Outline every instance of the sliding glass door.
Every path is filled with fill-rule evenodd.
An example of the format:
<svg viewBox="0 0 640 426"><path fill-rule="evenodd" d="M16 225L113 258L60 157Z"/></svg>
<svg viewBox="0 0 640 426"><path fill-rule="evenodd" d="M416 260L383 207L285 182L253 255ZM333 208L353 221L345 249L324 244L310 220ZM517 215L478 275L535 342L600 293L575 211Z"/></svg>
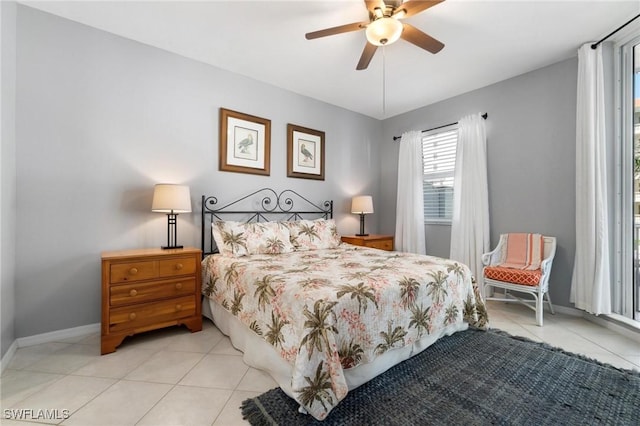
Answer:
<svg viewBox="0 0 640 426"><path fill-rule="evenodd" d="M640 44L634 44L633 48L629 50L633 57L629 62L632 66L631 91L631 110L629 115L633 117L630 124L632 128L623 133L625 133L631 136L633 147L633 220L634 224L633 229L634 262L633 287L625 293L632 299L631 310L634 319L640 321Z"/></svg>
<svg viewBox="0 0 640 426"><path fill-rule="evenodd" d="M617 45L615 49L618 67L617 75L619 84L616 93L615 109L617 166L616 191L616 232L617 248L615 255L616 274L613 291L613 312L640 322L640 33L633 38L622 44Z"/></svg>

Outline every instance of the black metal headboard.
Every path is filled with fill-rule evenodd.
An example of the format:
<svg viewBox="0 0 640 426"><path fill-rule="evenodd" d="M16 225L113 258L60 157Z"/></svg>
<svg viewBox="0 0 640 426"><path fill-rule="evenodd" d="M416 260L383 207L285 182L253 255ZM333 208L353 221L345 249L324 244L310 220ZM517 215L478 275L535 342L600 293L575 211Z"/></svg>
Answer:
<svg viewBox="0 0 640 426"><path fill-rule="evenodd" d="M329 219L333 218L333 201L324 201L317 205L295 191L287 189L279 193L270 188L262 188L218 208L218 199L214 196L208 196L202 195L201 226L201 248L204 256L218 252L212 237L211 226L213 222L226 217L230 220L249 222L265 222L275 220L285 221L322 218Z"/></svg>

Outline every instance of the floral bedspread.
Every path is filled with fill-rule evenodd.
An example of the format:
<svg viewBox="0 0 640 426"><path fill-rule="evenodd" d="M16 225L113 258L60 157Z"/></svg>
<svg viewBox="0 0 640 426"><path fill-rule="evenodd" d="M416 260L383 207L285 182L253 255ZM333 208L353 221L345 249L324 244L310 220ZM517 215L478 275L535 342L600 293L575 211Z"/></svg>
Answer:
<svg viewBox="0 0 640 426"><path fill-rule="evenodd" d="M304 251L275 255L255 255L244 257L208 256L203 262L203 294L222 306L275 348L293 367L292 387L298 402L315 418L321 420L346 396L348 390L343 370L368 362L388 350L411 344L423 336L455 323L466 322L473 327L486 329L488 320L485 306L467 266L453 261L429 256L385 251L343 244L336 249Z"/></svg>

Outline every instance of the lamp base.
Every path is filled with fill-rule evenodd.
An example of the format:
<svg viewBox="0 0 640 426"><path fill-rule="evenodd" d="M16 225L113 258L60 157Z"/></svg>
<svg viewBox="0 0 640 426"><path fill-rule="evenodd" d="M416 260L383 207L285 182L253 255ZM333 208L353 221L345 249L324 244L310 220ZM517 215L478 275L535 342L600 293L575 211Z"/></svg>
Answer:
<svg viewBox="0 0 640 426"><path fill-rule="evenodd" d="M365 234L367 233L363 234L358 233L354 235L359 236L369 236L369 234Z"/></svg>
<svg viewBox="0 0 640 426"><path fill-rule="evenodd" d="M164 250L171 249L181 249L184 247L181 245L177 246L163 246L160 248Z"/></svg>

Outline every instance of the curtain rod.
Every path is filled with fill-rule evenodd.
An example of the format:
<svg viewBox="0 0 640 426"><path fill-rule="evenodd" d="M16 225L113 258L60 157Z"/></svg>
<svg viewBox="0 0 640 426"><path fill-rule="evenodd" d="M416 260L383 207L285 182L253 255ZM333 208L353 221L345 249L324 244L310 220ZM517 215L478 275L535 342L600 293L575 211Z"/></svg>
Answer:
<svg viewBox="0 0 640 426"><path fill-rule="evenodd" d="M629 24L636 19L640 17L640 13L627 22L616 29L595 43L591 45L591 49L596 49L599 44L606 40L613 35L621 30Z"/></svg>
<svg viewBox="0 0 640 426"><path fill-rule="evenodd" d="M458 122L453 122L455 123L451 123L443 125L428 129L423 130L420 132L426 132L439 129L442 128L458 124ZM488 113L485 113L481 115L483 119L485 119L486 120L488 116ZM402 136L394 136L393 139L395 141L402 138L400 137Z"/></svg>

